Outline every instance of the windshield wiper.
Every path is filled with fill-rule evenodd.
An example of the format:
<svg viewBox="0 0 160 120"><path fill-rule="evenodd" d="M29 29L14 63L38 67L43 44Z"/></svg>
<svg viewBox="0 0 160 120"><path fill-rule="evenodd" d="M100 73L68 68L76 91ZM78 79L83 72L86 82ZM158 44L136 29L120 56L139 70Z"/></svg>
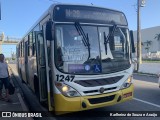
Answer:
<svg viewBox="0 0 160 120"><path fill-rule="evenodd" d="M75 26L80 36L81 34L82 38L82 41L85 47L87 47L88 51L89 54L88 59L90 58L90 46L88 34L89 33L85 34L84 31L79 23L80 22L75 22Z"/></svg>
<svg viewBox="0 0 160 120"><path fill-rule="evenodd" d="M109 42L109 41L114 34L115 31L117 27L117 25L114 25L113 28L113 30L109 33L107 37L106 38L106 33L104 31L104 40L105 52L107 56L107 45Z"/></svg>

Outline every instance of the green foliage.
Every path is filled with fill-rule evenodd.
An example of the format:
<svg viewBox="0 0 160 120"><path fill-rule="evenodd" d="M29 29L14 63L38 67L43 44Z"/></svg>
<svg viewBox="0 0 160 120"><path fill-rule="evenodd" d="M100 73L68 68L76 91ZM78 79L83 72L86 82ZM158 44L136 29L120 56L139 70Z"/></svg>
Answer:
<svg viewBox="0 0 160 120"><path fill-rule="evenodd" d="M15 58L12 58L12 60L15 60Z"/></svg>
<svg viewBox="0 0 160 120"><path fill-rule="evenodd" d="M143 62L156 63L160 63L160 59L143 59Z"/></svg>
<svg viewBox="0 0 160 120"><path fill-rule="evenodd" d="M156 34L154 39L157 39L159 42L160 38L160 33L158 34Z"/></svg>

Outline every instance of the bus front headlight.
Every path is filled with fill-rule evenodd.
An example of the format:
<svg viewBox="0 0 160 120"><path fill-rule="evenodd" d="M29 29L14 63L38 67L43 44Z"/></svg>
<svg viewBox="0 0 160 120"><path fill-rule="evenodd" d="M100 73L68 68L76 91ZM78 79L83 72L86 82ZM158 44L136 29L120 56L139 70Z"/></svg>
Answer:
<svg viewBox="0 0 160 120"><path fill-rule="evenodd" d="M124 89L130 87L130 86L132 83L132 81L133 77L131 76L122 84L121 89Z"/></svg>
<svg viewBox="0 0 160 120"><path fill-rule="evenodd" d="M77 97L81 95L73 88L65 84L61 83L57 83L55 84L58 89L64 96L69 97Z"/></svg>

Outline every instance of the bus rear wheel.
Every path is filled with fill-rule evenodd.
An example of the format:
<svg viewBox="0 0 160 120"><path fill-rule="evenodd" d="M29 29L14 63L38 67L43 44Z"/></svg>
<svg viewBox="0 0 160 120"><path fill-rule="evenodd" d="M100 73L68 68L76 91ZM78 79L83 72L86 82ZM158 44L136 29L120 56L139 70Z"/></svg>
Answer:
<svg viewBox="0 0 160 120"><path fill-rule="evenodd" d="M37 77L38 76L34 76L34 85L35 93L38 99L40 99L39 84L39 81Z"/></svg>

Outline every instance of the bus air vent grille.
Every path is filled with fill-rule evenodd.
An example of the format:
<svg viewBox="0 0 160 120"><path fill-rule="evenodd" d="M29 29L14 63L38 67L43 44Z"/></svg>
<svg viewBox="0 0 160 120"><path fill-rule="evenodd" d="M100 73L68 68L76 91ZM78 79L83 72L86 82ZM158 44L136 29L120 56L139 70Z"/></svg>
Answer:
<svg viewBox="0 0 160 120"><path fill-rule="evenodd" d="M108 96L97 98L92 98L87 100L91 103L89 104L97 104L101 103L108 102L112 101L115 97L115 95L110 95L112 96Z"/></svg>
<svg viewBox="0 0 160 120"><path fill-rule="evenodd" d="M118 82L119 80L123 78L123 76L117 76L115 77L106 78L100 79L86 80L82 80L74 81L74 82L84 87L91 87L100 86L114 84Z"/></svg>
<svg viewBox="0 0 160 120"><path fill-rule="evenodd" d="M90 91L85 91L82 93L88 94L92 93L99 92L99 90L88 90ZM114 90L118 87L112 87L110 88L105 88L104 91Z"/></svg>

